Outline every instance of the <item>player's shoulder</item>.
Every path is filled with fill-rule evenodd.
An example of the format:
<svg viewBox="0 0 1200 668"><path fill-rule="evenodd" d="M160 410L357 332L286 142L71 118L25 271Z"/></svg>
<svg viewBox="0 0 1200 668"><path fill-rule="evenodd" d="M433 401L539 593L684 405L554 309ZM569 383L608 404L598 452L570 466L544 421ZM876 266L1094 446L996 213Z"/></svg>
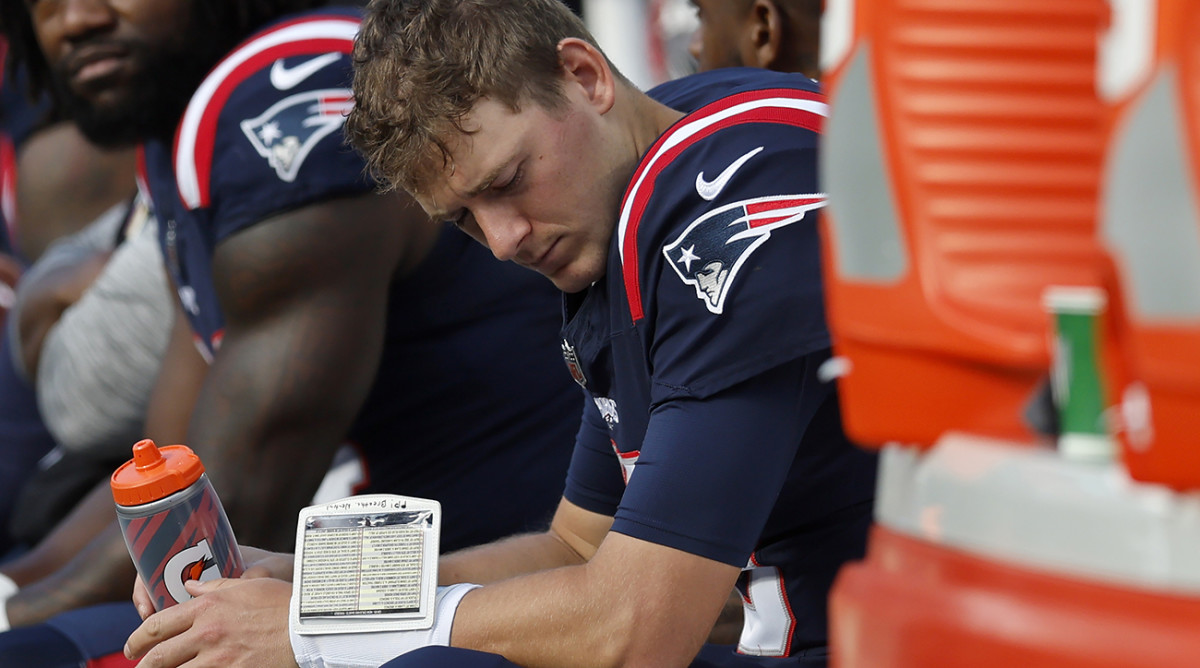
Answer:
<svg viewBox="0 0 1200 668"><path fill-rule="evenodd" d="M271 152L271 130L286 131L281 125L295 125L299 134L324 132L325 126L337 126L350 106L351 51L362 17L355 9L322 9L295 14L268 25L238 45L213 68L195 92L180 123L175 142L173 160L181 196L189 209L206 206L215 150L224 133L233 133L232 141L240 141L241 135L267 144L255 147L266 156ZM330 123L318 122L327 115Z"/></svg>
<svg viewBox="0 0 1200 668"><path fill-rule="evenodd" d="M812 220L825 201L817 182L817 146L827 104L814 82L804 77L752 70L731 70L688 77L665 89L652 89L651 96L687 113L661 136L643 158L625 194L618 225L619 253L625 276L632 278L658 273L669 264L685 282L699 282L694 274L715 262L735 269L772 230L804 220ZM639 286L627 279L626 288L636 319ZM724 290L710 306L720 312Z"/></svg>
<svg viewBox="0 0 1200 668"><path fill-rule="evenodd" d="M665 131L643 156L623 200L622 225L678 224L683 220L691 220L735 200L780 194L795 195L799 186L815 193L816 148L828 106L816 83L806 77L748 68L734 68L685 77L650 90L651 96L686 114ZM667 215L650 215L656 210Z"/></svg>
<svg viewBox="0 0 1200 668"><path fill-rule="evenodd" d="M825 99L821 91L819 83L801 74L778 72L756 68L739 67L718 69L682 77L661 84L647 91L650 97L674 109L690 114L696 113L710 105L724 101L726 105L736 104L752 99L793 98L814 100L824 103Z"/></svg>

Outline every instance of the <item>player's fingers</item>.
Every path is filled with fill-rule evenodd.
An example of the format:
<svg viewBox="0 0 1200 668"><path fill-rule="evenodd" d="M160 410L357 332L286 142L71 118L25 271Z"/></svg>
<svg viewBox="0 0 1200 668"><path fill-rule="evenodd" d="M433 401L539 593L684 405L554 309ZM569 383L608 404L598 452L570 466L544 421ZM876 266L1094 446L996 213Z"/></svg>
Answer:
<svg viewBox="0 0 1200 668"><path fill-rule="evenodd" d="M235 580L221 578L213 580L205 581L189 580L183 584L188 593L195 597L200 596L233 584Z"/></svg>
<svg viewBox="0 0 1200 668"><path fill-rule="evenodd" d="M244 549L246 561L249 566L243 575L243 579L248 579L264 577L270 577L287 581L291 581L293 573L294 559L293 555L256 550Z"/></svg>
<svg viewBox="0 0 1200 668"><path fill-rule="evenodd" d="M254 579L271 577L271 571L267 567L259 565L248 567L241 576L242 579Z"/></svg>
<svg viewBox="0 0 1200 668"><path fill-rule="evenodd" d="M140 617L144 622L154 611L153 602L148 590L145 586L140 577L134 579L135 581L132 596L132 600L137 610Z"/></svg>
<svg viewBox="0 0 1200 668"><path fill-rule="evenodd" d="M185 603L171 607L151 615L130 635L124 648L127 658L134 659L143 656L161 644L187 631L193 624L196 606ZM155 663L138 665L156 666Z"/></svg>
<svg viewBox="0 0 1200 668"><path fill-rule="evenodd" d="M159 644L149 649L137 664L138 668L176 668L184 665L198 657L199 651L199 644L192 642L186 642L189 638L185 635ZM137 655L131 655L127 644L126 649L126 658L137 659Z"/></svg>

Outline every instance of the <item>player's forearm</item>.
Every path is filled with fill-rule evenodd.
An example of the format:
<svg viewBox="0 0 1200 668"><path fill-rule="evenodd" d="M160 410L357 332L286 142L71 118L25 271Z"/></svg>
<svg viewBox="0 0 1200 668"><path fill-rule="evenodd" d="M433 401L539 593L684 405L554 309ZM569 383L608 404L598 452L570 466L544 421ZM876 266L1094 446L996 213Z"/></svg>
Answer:
<svg viewBox="0 0 1200 668"><path fill-rule="evenodd" d="M541 533L516 536L490 544L462 550L443 556L439 562L439 585L462 583L487 584L518 576L559 567L584 563L584 558L551 533Z"/></svg>
<svg viewBox="0 0 1200 668"><path fill-rule="evenodd" d="M296 513L309 503L332 457L337 436L312 432L303 436L268 427L261 429L247 428L246 434L213 434L207 429L198 433L190 432L189 442L196 444L240 543L257 545L270 550L290 550L294 548ZM219 448L204 447L219 442Z"/></svg>
<svg viewBox="0 0 1200 668"><path fill-rule="evenodd" d="M740 568L617 533L608 533L597 551L586 564L553 569L484 586L467 594L455 615L450 641L456 646L502 654L514 662L526 666L579 665L579 657L587 657L588 666L686 666L696 654L710 632L738 576ZM590 518L598 524L606 519L564 502L556 519L572 516ZM590 535L590 528L580 535Z"/></svg>
<svg viewBox="0 0 1200 668"><path fill-rule="evenodd" d="M443 556L439 563L439 584L471 583L488 584L516 576L567 566L583 564L593 558L611 527L612 517L585 510L564 498L560 502L548 530L543 533L523 535Z"/></svg>
<svg viewBox="0 0 1200 668"><path fill-rule="evenodd" d="M27 587L65 566L95 538L103 534L116 519L111 493L107 479L100 483L65 517L55 527L36 547L20 556L4 563L0 570L22 587Z"/></svg>
<svg viewBox="0 0 1200 668"><path fill-rule="evenodd" d="M703 629L698 633L683 623L665 626L655 618L656 611L640 610L638 603L625 595L627 586L587 565L558 569L516 578L477 589L465 597L456 614L451 637L451 645L499 654L518 664L531 668L587 665L601 667L634 666L654 666L658 668L687 665L703 643ZM581 663L581 657L587 657L586 664Z"/></svg>
<svg viewBox="0 0 1200 668"><path fill-rule="evenodd" d="M291 549L294 538L296 512L310 500L371 388L383 346L389 282L395 267L395 210L381 205L380 197L372 195L324 201L267 219L219 242L213 260L213 283L225 322L224 335L191 417L189 439L205 462L240 541L270 549Z"/></svg>
<svg viewBox="0 0 1200 668"><path fill-rule="evenodd" d="M23 587L16 595L7 601L7 611L10 623L14 627L40 623L62 612L90 605L128 599L131 584L137 575L116 522L112 520L106 529L64 566L49 575Z"/></svg>
<svg viewBox="0 0 1200 668"><path fill-rule="evenodd" d="M372 375L366 366L352 370L323 361L317 351L292 349L286 359L262 359L258 346L227 340L211 370L193 414L187 440L199 453L216 488L240 542L275 550L290 550L294 544L296 512L310 501L360 406ZM276 341L279 348L286 350L287 341Z"/></svg>
<svg viewBox="0 0 1200 668"><path fill-rule="evenodd" d="M102 269L108 257L108 253L96 253L71 265L63 266L38 276L32 281L26 280L21 287L20 310L16 313L19 349L22 363L29 377L35 378L42 346L49 331L58 321L66 309L76 302Z"/></svg>

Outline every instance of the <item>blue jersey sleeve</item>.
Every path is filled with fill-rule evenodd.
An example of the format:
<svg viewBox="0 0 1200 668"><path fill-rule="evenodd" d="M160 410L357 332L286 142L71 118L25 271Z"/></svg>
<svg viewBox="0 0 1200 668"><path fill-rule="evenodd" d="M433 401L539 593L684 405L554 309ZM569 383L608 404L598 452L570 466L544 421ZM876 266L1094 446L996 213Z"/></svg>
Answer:
<svg viewBox="0 0 1200 668"><path fill-rule="evenodd" d="M625 490L621 469L611 445L608 429L598 409L592 401L585 401L582 419L568 472L564 495L567 500L586 510L609 516L614 514Z"/></svg>
<svg viewBox="0 0 1200 668"><path fill-rule="evenodd" d="M816 133L806 128L784 125L741 124L721 130L685 149L664 171L648 207L647 220L654 221L638 233L638 249L652 382L651 401L654 405L679 397L704 398L773 367L830 345L825 319L818 230L819 212L825 201L816 179Z"/></svg>
<svg viewBox="0 0 1200 668"><path fill-rule="evenodd" d="M833 451L845 441L830 437L817 415L837 415L833 384L818 382L815 371L826 355L819 353L783 365L704 400L680 399L665 403L653 411L641 452L611 530L744 568L777 502L794 463L806 463L797 468L812 470L815 462L834 459ZM808 508L796 513L801 523Z"/></svg>
<svg viewBox="0 0 1200 668"><path fill-rule="evenodd" d="M255 75L233 93L218 125L211 181L211 215L218 240L268 216L331 197L368 191L374 186L365 175L365 161L344 142L343 127L352 99L348 86L349 56L338 54L338 60L320 70L283 94L270 83L269 68ZM304 67L305 58L287 59L300 63L295 67Z"/></svg>
<svg viewBox="0 0 1200 668"><path fill-rule="evenodd" d="M325 199L369 191L376 185L366 176L364 160L344 141L344 123L352 104L350 53L358 26L357 16L327 13L314 15L267 29L231 53L208 76L191 101L181 123L173 157L179 193L185 207L195 212L215 243L264 218Z"/></svg>

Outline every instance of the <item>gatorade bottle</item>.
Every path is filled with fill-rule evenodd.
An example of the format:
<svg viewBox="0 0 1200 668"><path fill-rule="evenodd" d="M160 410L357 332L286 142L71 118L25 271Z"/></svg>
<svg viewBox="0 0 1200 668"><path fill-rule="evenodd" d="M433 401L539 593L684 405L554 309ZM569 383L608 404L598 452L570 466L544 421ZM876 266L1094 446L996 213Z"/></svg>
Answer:
<svg viewBox="0 0 1200 668"><path fill-rule="evenodd" d="M111 477L111 486L124 539L140 576L150 591L156 609L161 610L192 598L183 587L186 581L238 577L244 570L242 557L222 506L204 471L203 465L191 449L182 445L170 445L158 448L152 440L144 439L133 445L133 459L120 466Z"/></svg>

